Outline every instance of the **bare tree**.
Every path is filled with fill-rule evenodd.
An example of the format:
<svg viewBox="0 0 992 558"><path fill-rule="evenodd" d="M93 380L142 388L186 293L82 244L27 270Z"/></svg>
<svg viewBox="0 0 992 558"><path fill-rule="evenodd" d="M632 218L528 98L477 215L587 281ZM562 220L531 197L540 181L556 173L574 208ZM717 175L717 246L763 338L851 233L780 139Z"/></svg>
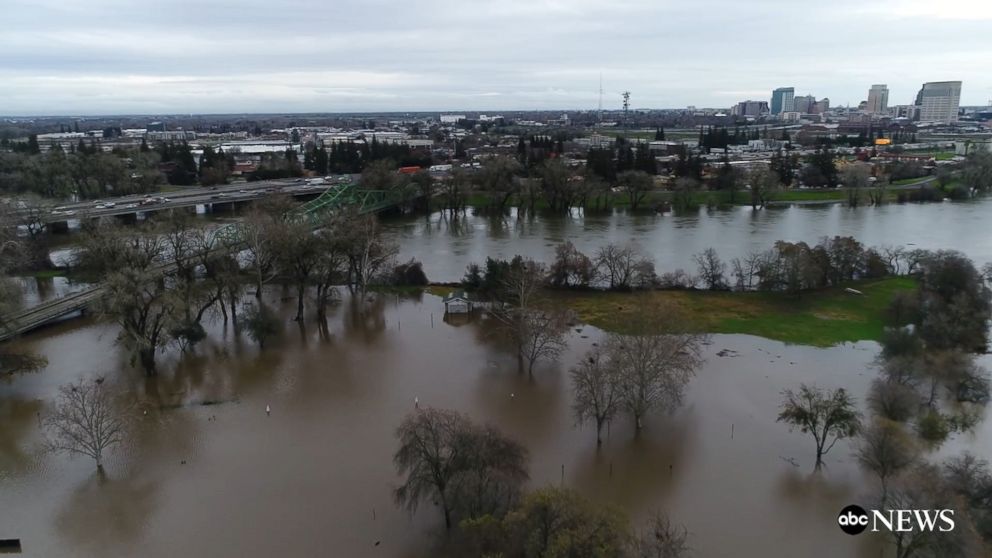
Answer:
<svg viewBox="0 0 992 558"><path fill-rule="evenodd" d="M255 296L260 299L263 284L274 278L277 272L275 264L279 254L274 240L279 237L275 230L282 225L282 214L290 208L288 200L275 198L264 202L252 208L240 225L239 234L244 243L245 249L248 255L249 264L255 276L256 290Z"/></svg>
<svg viewBox="0 0 992 558"><path fill-rule="evenodd" d="M614 418L621 408L622 400L622 385L619 371L607 355L597 348L588 353L580 363L570 371L574 391L573 414L577 422L581 424L589 420L594 421L596 426L597 446L602 446L601 433L603 426Z"/></svg>
<svg viewBox="0 0 992 558"><path fill-rule="evenodd" d="M881 489L880 507L885 507L888 492L889 480L918 461L918 451L912 440L899 424L883 419L877 419L861 432L861 440L855 454L860 464L879 478Z"/></svg>
<svg viewBox="0 0 992 558"><path fill-rule="evenodd" d="M690 551L688 544L688 532L685 527L673 524L666 514L657 511L650 519L648 527L635 541L634 558L682 558L688 555Z"/></svg>
<svg viewBox="0 0 992 558"><path fill-rule="evenodd" d="M386 241L382 236L381 228L375 215L365 215L349 214L341 217L336 228L349 264L349 276L351 284L362 291L381 273L390 268L399 248L393 243Z"/></svg>
<svg viewBox="0 0 992 558"><path fill-rule="evenodd" d="M48 434L45 446L51 451L85 455L94 459L98 469L102 470L104 451L124 442L130 417L130 407L104 386L101 380L95 381L82 381L62 386L52 412L44 417L43 424Z"/></svg>
<svg viewBox="0 0 992 558"><path fill-rule="evenodd" d="M839 440L855 436L859 432L860 418L853 401L845 389L840 388L831 392L826 392L816 387L802 384L798 392L787 390L783 391L784 400L777 421L786 423L813 437L816 444L816 455L815 470L821 470L823 463L823 457Z"/></svg>
<svg viewBox="0 0 992 558"><path fill-rule="evenodd" d="M526 309L530 307L533 298L545 283L547 275L544 265L531 259L523 259L518 266L511 266L503 285L508 301L514 304L520 309Z"/></svg>
<svg viewBox="0 0 992 558"><path fill-rule="evenodd" d="M635 287L645 286L653 280L654 266L650 259L642 253L639 247L632 243L622 246L611 243L599 249L596 256L596 266L602 270L601 274L609 281L608 285L610 289L625 290Z"/></svg>
<svg viewBox="0 0 992 558"><path fill-rule="evenodd" d="M566 346L565 336L566 328L566 321L564 316L561 312L530 308L517 308L506 313L500 318L508 325L513 342L516 348L520 370L523 371L525 364L528 374L532 376L535 363L540 359L556 361Z"/></svg>
<svg viewBox="0 0 992 558"><path fill-rule="evenodd" d="M605 348L612 362L617 366L621 379L622 404L633 417L637 432L643 427L643 418L650 411L659 408L672 410L681 404L685 387L702 363L701 349L704 336L692 332L678 331L676 311L667 311L661 321L646 321L636 329L650 333L631 335L610 334Z"/></svg>
<svg viewBox="0 0 992 558"><path fill-rule="evenodd" d="M709 290L727 290L727 286L725 276L726 270L726 266L713 248L709 248L701 253L695 255L694 258L697 264L698 276L706 285Z"/></svg>
<svg viewBox="0 0 992 558"><path fill-rule="evenodd" d="M759 253L752 252L741 258L734 258L731 263L732 267L732 272L734 277L736 290L741 291L748 291L754 288L758 271L761 269L763 256Z"/></svg>

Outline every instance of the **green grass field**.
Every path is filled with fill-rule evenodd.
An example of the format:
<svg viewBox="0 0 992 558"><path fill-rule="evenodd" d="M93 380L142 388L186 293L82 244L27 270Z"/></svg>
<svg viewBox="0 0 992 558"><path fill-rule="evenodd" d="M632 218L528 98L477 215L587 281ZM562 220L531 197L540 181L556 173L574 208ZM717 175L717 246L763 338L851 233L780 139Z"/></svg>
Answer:
<svg viewBox="0 0 992 558"><path fill-rule="evenodd" d="M634 293L559 291L547 291L544 301L564 305L576 311L582 321L608 331L632 334L639 314L654 314L674 308L697 330L709 333L749 334L790 343L826 347L845 342L880 339L885 323L885 310L896 292L915 289L916 282L904 276L853 283L851 287L861 291L863 295L848 293L842 287L804 293L800 296L759 292L655 291Z"/></svg>

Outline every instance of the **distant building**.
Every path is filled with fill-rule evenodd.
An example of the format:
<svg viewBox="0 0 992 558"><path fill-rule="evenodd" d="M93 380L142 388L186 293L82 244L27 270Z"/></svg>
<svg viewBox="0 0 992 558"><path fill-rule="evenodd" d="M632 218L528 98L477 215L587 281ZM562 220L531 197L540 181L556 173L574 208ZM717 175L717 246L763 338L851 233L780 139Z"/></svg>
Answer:
<svg viewBox="0 0 992 558"><path fill-rule="evenodd" d="M180 141L196 139L196 134L191 131L176 130L172 131L152 131L149 127L149 130L146 134L146 139L150 141Z"/></svg>
<svg viewBox="0 0 992 558"><path fill-rule="evenodd" d="M958 114L962 81L948 81L946 82L928 82L923 85L917 96L915 105L919 107L919 120L925 122L954 122L958 120Z"/></svg>
<svg viewBox="0 0 992 558"><path fill-rule="evenodd" d="M876 84L871 86L868 94L866 111L872 114L885 113L888 107L888 102L889 90L885 84Z"/></svg>
<svg viewBox="0 0 992 558"><path fill-rule="evenodd" d="M146 127L146 131L153 132L166 132L166 127L164 123L159 121L149 123Z"/></svg>
<svg viewBox="0 0 992 558"><path fill-rule="evenodd" d="M812 112L815 114L823 114L829 111L830 107L830 102L829 98L824 98L817 102L816 102Z"/></svg>
<svg viewBox="0 0 992 558"><path fill-rule="evenodd" d="M737 103L731 110L731 114L737 116L751 116L756 117L769 113L769 107L767 101L757 101L747 100Z"/></svg>
<svg viewBox="0 0 992 558"><path fill-rule="evenodd" d="M794 96L795 92L794 87L782 87L773 90L770 108L771 114L776 115L786 112L794 112Z"/></svg>
<svg viewBox="0 0 992 558"><path fill-rule="evenodd" d="M441 124L457 124L461 120L465 120L466 116L463 114L448 114L446 115L440 115L439 119Z"/></svg>
<svg viewBox="0 0 992 558"><path fill-rule="evenodd" d="M915 105L899 105L892 107L892 115L898 118L905 118L911 120L917 120L919 115L919 107Z"/></svg>
<svg viewBox="0 0 992 558"><path fill-rule="evenodd" d="M812 114L816 103L815 97L811 95L794 97L793 103L794 111L803 114Z"/></svg>

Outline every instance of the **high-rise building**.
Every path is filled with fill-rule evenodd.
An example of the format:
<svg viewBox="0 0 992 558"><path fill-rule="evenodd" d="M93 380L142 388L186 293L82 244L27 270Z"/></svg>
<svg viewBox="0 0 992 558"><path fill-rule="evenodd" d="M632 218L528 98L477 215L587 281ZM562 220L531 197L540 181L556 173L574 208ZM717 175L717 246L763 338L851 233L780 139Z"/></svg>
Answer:
<svg viewBox="0 0 992 558"><path fill-rule="evenodd" d="M803 114L812 114L816 103L816 98L811 95L807 95L801 96L794 97L793 101L794 111Z"/></svg>
<svg viewBox="0 0 992 558"><path fill-rule="evenodd" d="M919 120L927 122L957 122L962 81L948 81L946 82L930 82L924 83L916 98L916 104L919 108Z"/></svg>
<svg viewBox="0 0 992 558"><path fill-rule="evenodd" d="M813 112L817 114L821 114L825 113L829 110L830 106L829 98L823 98L815 104L814 110Z"/></svg>
<svg viewBox="0 0 992 558"><path fill-rule="evenodd" d="M776 115L785 112L794 112L794 87L782 87L773 90L771 102L771 114Z"/></svg>
<svg viewBox="0 0 992 558"><path fill-rule="evenodd" d="M754 101L748 100L737 103L731 110L731 114L738 116L760 116L769 112L768 102L764 101Z"/></svg>
<svg viewBox="0 0 992 558"><path fill-rule="evenodd" d="M873 84L868 92L867 105L866 109L868 113L885 113L888 107L888 99L889 91L886 84Z"/></svg>

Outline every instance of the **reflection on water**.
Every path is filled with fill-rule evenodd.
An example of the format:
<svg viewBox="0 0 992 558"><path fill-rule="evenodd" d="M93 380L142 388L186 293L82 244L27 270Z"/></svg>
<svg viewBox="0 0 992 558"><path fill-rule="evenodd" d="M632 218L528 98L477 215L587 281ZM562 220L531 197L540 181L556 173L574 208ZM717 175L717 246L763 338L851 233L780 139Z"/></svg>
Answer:
<svg viewBox="0 0 992 558"><path fill-rule="evenodd" d="M816 242L824 236L849 235L868 245L909 245L920 248L961 250L979 263L992 262L992 246L981 233L992 214L992 198L982 198L974 201L921 204L893 204L876 207L847 208L840 204L767 208L756 212L745 206L717 210L703 209L688 215L629 214L622 210L609 213L588 213L576 209L569 217L530 215L519 217L514 210L505 216L476 215L471 211L456 218L443 213L387 220L387 228L399 243L404 258L413 257L423 262L427 276L436 281L458 281L469 263L484 261L487 256L507 258L519 254L547 262L552 259L554 246L565 240L571 241L583 252L590 254L605 243L635 240L654 257L659 270L693 269L692 256L712 246L726 260L752 251L769 249L776 240Z"/></svg>
<svg viewBox="0 0 992 558"><path fill-rule="evenodd" d="M19 343L49 357L49 369L0 385L0 537L21 537L26 556L365 556L416 557L430 555L439 517L429 505L413 518L392 504L394 430L415 402L459 410L494 424L530 449L531 486L566 483L598 502L617 502L638 523L660 508L688 527L698 556L879 556L880 540L845 536L835 525L836 512L848 503L866 501L873 484L855 465L848 444L840 443L828 456L825 475L812 475L812 442L775 421L781 388L811 382L863 394L873 374L869 369L876 347L868 342L828 349L791 346L747 336L715 336L706 350L707 362L688 388L685 406L674 414L651 416L639 437L625 418L612 423L602 449L597 451L592 427L576 428L570 413L571 398L567 370L602 335L591 327L573 336L560 364L540 364L533 380L517 372L516 361L482 319L443 322L441 299L431 296L369 295L362 301L346 296L330 310L325 330L310 321L301 328L291 320L295 303L274 287L264 300L285 318L285 333L264 352L221 323L211 324L209 339L189 355L163 354L159 377L147 378L127 363L110 325L81 320L47 329ZM97 476L92 461L40 454L36 414L50 404L60 383L96 375L134 395L146 410L131 441L108 459L106 477ZM984 422L975 433L951 442L989 457L989 426ZM739 356L715 356L725 348Z"/></svg>

